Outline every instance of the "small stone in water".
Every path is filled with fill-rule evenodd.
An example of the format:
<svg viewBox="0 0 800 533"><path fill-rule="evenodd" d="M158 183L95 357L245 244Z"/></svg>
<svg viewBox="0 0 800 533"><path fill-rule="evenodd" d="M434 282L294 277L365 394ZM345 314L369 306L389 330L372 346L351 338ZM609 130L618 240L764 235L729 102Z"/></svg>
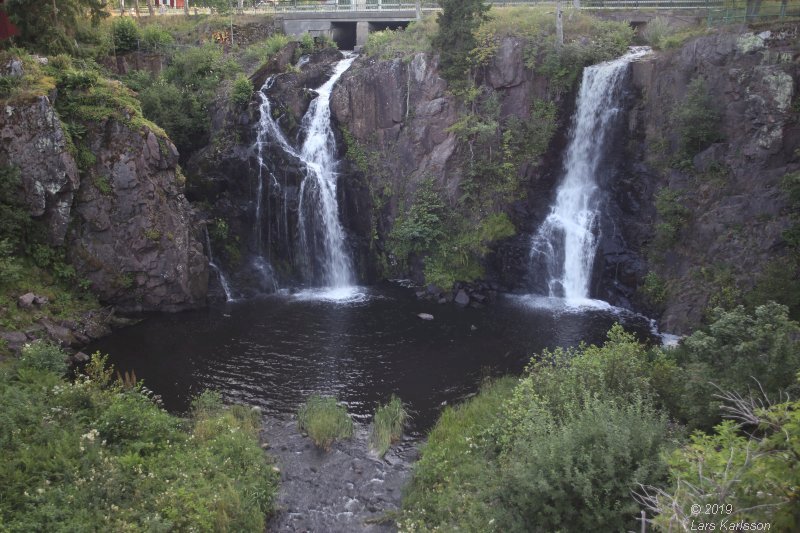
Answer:
<svg viewBox="0 0 800 533"><path fill-rule="evenodd" d="M426 313L420 313L417 315L420 319L425 320L433 320L434 318L434 316L430 314Z"/></svg>

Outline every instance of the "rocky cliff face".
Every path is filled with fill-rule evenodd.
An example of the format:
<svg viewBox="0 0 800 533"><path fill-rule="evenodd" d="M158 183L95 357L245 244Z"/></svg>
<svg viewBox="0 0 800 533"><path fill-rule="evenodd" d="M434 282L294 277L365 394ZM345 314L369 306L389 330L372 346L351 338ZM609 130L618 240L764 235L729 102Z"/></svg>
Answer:
<svg viewBox="0 0 800 533"><path fill-rule="evenodd" d="M783 177L800 169L800 108L797 104L797 85L800 78L800 48L797 25L780 27L760 34L723 34L698 38L677 50L658 54L633 66L633 82L641 94L629 118L627 150L628 172L614 186L613 195L619 200L618 239L631 254L618 265L643 282L645 270L652 271L649 290L639 291L637 303L649 302L651 310L663 311L661 323L668 331L685 332L701 322L708 307L731 305L745 300L754 286L780 268L797 269L790 263L781 262L789 251L782 234L789 226L788 197L781 185ZM686 161L680 154L681 132L676 116L686 100L691 80L702 78L720 118L717 140ZM663 206L657 210L656 198L666 190L673 193L684 210L675 240L659 244L659 225L668 222ZM786 280L796 280L797 271L787 273ZM613 280L611 271L605 277Z"/></svg>
<svg viewBox="0 0 800 533"><path fill-rule="evenodd" d="M24 200L29 207L31 216L44 221L49 242L55 245L62 244L66 235L74 197L79 185L79 175L77 166L68 148L68 141L58 117L47 96L40 96L30 103L10 104L5 105L0 120L0 159L7 165L21 169Z"/></svg>
<svg viewBox="0 0 800 533"><path fill-rule="evenodd" d="M88 143L96 158L95 164L87 171L79 189L72 217L73 221L67 240L69 256L72 262L92 283L93 289L103 301L113 302L121 309L174 311L204 305L208 278L207 263L193 211L183 194L177 171L178 150L166 139L149 130L136 131L112 119L94 129Z"/></svg>
<svg viewBox="0 0 800 533"><path fill-rule="evenodd" d="M81 277L88 279L99 298L124 310L177 310L204 305L207 280L207 262L198 237L191 208L184 196L177 175L177 152L171 143L147 128L135 129L111 119L91 126L85 140L96 162L80 174L59 118L46 95L27 103L7 104L0 119L0 162L20 169L25 200L32 216L46 224L50 245L66 247L69 258Z"/></svg>

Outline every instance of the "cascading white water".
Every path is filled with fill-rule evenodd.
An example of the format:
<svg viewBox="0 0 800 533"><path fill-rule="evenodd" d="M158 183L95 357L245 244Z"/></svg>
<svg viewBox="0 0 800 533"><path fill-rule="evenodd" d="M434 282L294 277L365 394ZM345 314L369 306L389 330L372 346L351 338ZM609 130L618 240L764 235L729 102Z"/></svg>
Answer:
<svg viewBox="0 0 800 533"><path fill-rule="evenodd" d="M217 274L225 295L227 303L234 301L231 285L221 268L215 263L207 227L205 229L205 238L209 261L209 265Z"/></svg>
<svg viewBox="0 0 800 533"><path fill-rule="evenodd" d="M357 56L351 55L336 63L332 77L316 90L318 97L313 100L302 122L302 129L305 133L305 140L300 152L300 158L305 168L305 175L300 189L299 228L301 251L307 262L313 265L315 261L322 267L319 280L325 287L336 288L346 287L352 284L351 262L345 246L345 235L339 219L337 198L336 145L330 122L330 99L334 85L350 67Z"/></svg>
<svg viewBox="0 0 800 533"><path fill-rule="evenodd" d="M622 82L630 62L648 53L648 47L637 47L618 59L585 68L573 118L571 136L564 163L564 176L549 214L532 239L531 254L532 268L547 275L548 296L562 298L577 304L588 301L593 264L598 242L598 223L600 204L597 192L596 174L603 154L607 149L605 142L611 119L617 114Z"/></svg>

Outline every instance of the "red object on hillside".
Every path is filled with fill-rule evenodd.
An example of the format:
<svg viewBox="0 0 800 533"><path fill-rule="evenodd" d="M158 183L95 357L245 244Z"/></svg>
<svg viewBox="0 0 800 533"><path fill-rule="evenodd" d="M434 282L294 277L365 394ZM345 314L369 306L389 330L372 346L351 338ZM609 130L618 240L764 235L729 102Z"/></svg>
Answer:
<svg viewBox="0 0 800 533"><path fill-rule="evenodd" d="M4 11L0 10L0 41L19 34L18 28L9 21L8 15ZM4 4L4 0L0 0L0 5ZM180 0L181 2L184 0Z"/></svg>

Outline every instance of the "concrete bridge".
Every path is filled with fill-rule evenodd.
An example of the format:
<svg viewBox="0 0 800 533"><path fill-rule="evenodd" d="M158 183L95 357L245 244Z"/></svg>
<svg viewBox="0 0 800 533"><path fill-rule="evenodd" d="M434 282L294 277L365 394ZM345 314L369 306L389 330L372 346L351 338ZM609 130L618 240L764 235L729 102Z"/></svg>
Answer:
<svg viewBox="0 0 800 533"><path fill-rule="evenodd" d="M420 14L439 10L438 2L424 1L420 2L418 13L416 2L404 0L268 0L259 8L260 12L271 13L280 21L286 34L298 36L306 33L331 36L342 49L354 49L364 45L370 32L405 27ZM652 10L704 10L722 6L724 0L578 0L564 0L561 4L565 6L579 5L581 9L594 10L624 10L632 13L626 20L644 19L638 23L645 22L654 16ZM554 0L495 0L487 3L497 6L522 6L555 5Z"/></svg>

